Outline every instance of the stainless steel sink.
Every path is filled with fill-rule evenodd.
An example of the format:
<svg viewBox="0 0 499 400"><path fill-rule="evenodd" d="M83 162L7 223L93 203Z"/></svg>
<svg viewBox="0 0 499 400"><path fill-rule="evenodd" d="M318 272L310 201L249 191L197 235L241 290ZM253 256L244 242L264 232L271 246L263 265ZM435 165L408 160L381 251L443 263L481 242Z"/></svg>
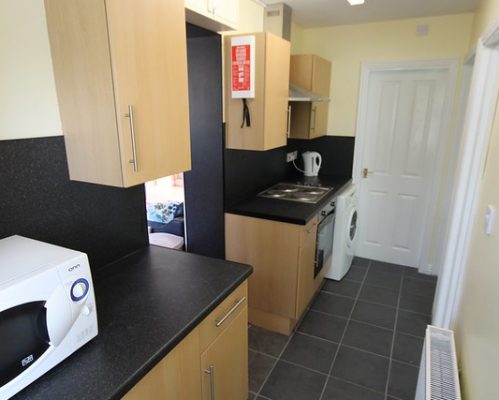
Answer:
<svg viewBox="0 0 499 400"><path fill-rule="evenodd" d="M328 193L334 188L330 187L309 186L285 183L279 183L259 193L258 196L268 198L314 204L318 202Z"/></svg>

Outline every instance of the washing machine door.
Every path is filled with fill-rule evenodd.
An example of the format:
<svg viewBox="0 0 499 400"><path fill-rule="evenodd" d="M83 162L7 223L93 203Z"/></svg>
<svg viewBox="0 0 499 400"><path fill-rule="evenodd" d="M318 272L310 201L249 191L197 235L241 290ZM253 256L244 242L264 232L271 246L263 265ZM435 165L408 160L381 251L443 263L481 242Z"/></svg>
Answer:
<svg viewBox="0 0 499 400"><path fill-rule="evenodd" d="M357 220L358 214L356 209L352 208L349 214L347 228L347 248L352 249L354 245L356 236L357 234Z"/></svg>

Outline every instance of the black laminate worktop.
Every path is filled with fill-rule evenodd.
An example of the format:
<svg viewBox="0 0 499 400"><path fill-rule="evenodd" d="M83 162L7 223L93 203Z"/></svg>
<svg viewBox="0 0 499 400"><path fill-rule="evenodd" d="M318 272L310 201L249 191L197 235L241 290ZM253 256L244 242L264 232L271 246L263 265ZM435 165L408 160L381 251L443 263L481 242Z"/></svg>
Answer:
<svg viewBox="0 0 499 400"><path fill-rule="evenodd" d="M351 178L340 178L321 175L313 178L296 177L281 181L296 184L305 184L334 188L322 200L315 204L297 202L293 201L258 197L256 194L245 200L227 207L226 212L234 214L278 221L302 225L306 225L321 209L326 203L330 201L344 188L351 182Z"/></svg>
<svg viewBox="0 0 499 400"><path fill-rule="evenodd" d="M222 301L251 274L252 268L246 265L191 254L154 246L149 246L113 263L94 274L93 278L95 289L99 328L98 336L50 371L16 395L13 399L45 400L49 399L66 400L84 400L119 399L132 387L170 351Z"/></svg>

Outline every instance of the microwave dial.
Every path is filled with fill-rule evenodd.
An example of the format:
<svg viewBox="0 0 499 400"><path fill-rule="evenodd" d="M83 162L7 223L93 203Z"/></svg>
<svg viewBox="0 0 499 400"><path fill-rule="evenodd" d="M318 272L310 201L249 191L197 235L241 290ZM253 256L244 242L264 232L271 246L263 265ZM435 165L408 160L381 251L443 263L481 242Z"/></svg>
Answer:
<svg viewBox="0 0 499 400"><path fill-rule="evenodd" d="M71 299L76 302L79 301L85 297L89 290L89 283L86 279L82 278L80 278L75 281L71 287Z"/></svg>

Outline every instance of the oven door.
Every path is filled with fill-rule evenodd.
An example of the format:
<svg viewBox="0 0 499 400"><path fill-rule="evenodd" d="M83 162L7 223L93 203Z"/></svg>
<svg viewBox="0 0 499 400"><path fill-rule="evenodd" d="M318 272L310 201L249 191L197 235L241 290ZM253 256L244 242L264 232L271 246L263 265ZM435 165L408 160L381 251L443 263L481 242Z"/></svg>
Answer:
<svg viewBox="0 0 499 400"><path fill-rule="evenodd" d="M47 310L45 307L45 301L36 301L19 305L0 312L0 388L18 376L28 368L48 350L50 346L49 335L47 329Z"/></svg>
<svg viewBox="0 0 499 400"><path fill-rule="evenodd" d="M323 219L318 226L317 235L317 244L316 257L314 269L314 279L322 269L325 263L327 263L332 255L333 245L334 228L335 218L335 212L333 211Z"/></svg>

